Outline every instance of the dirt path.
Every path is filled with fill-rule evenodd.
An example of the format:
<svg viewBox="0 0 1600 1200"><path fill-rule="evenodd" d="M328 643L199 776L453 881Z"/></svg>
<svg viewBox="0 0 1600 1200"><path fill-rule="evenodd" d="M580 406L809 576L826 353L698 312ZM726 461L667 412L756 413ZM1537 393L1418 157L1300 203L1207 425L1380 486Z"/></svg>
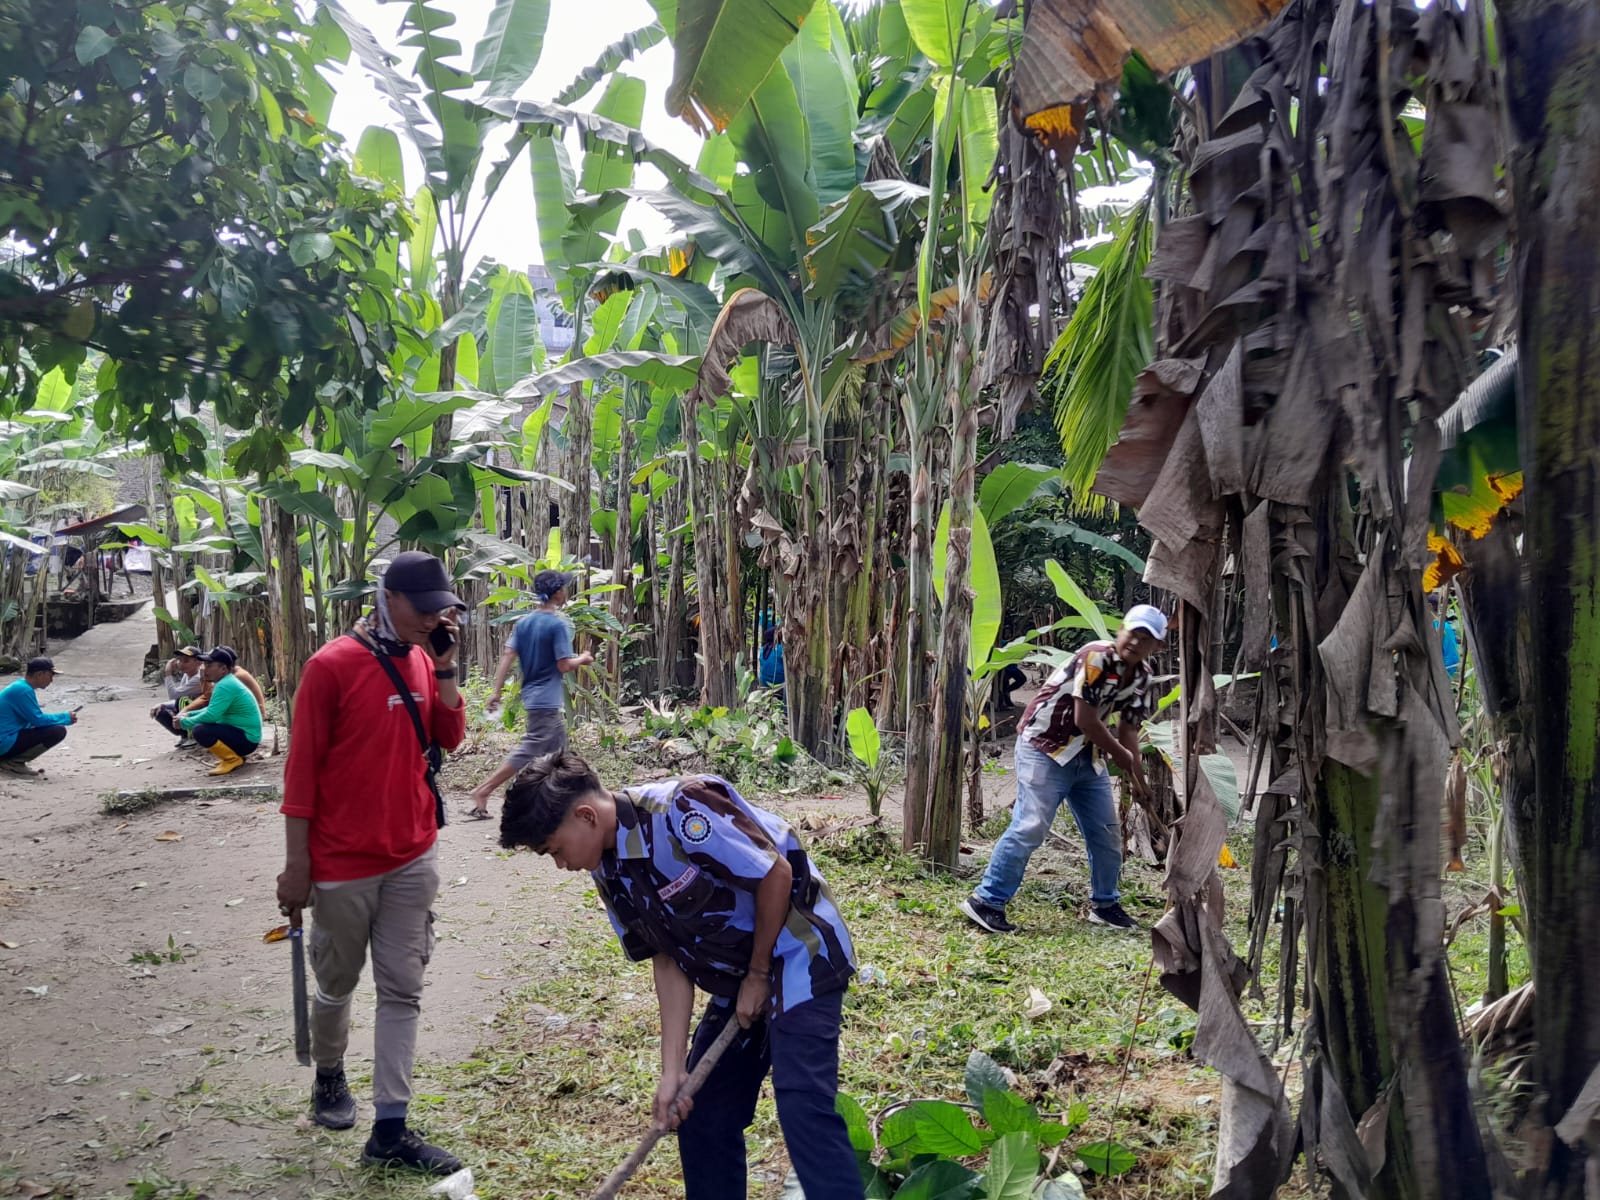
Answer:
<svg viewBox="0 0 1600 1200"><path fill-rule="evenodd" d="M64 746L39 761L46 774L37 781L0 777L0 804L9 834L0 845L0 1063L0 1194L127 1197L131 1180L182 1179L211 1196L298 1197L338 1193L338 1171L360 1152L354 1132L335 1151L294 1124L310 1074L293 1061L288 948L263 943L262 935L280 921L273 897L283 838L274 795L174 801L125 816L103 815L100 796L110 790L210 784L208 756L174 751L173 739L148 718L158 691L138 681L143 657L156 638L149 608L123 622L98 627L54 653L64 674L42 698L47 710L86 705ZM419 1056L457 1063L471 1053L508 991L539 969L553 929L571 910L570 898L548 899L557 874L543 859L498 857L491 824L455 823L441 837L443 887L436 906L440 939L424 998ZM370 1063L372 994L369 975L356 999L351 1067L363 1075ZM229 781L278 784L282 758L249 764Z"/></svg>

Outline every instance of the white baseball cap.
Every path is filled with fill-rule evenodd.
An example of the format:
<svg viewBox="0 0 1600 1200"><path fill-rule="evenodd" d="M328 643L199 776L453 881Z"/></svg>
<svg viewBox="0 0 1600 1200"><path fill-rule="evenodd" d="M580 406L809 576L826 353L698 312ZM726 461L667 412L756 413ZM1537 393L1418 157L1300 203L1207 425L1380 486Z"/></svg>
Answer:
<svg viewBox="0 0 1600 1200"><path fill-rule="evenodd" d="M1123 627L1127 629L1136 629L1148 632L1158 639L1164 640L1166 635L1168 620L1158 607L1147 604L1133 606L1126 614L1123 621Z"/></svg>

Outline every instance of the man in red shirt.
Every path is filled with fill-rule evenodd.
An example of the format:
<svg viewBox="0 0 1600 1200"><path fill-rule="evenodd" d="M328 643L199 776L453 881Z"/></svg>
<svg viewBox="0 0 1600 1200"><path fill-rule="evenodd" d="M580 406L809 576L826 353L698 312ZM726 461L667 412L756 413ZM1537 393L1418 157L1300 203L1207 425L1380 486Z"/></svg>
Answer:
<svg viewBox="0 0 1600 1200"><path fill-rule="evenodd" d="M348 1129L355 1123L355 1104L346 1083L342 1061L348 1040L351 998L370 948L377 995L373 1075L376 1120L361 1162L445 1175L461 1168L458 1158L428 1143L406 1125L423 977L434 946L431 906L438 888L436 801L408 699L413 702L427 737L445 750L457 747L465 734L465 712L456 677L456 612L467 607L453 592L442 561L410 550L397 556L382 577L374 614L318 651L307 663L296 699L281 811L286 816L287 864L278 879L278 900L294 922L311 905L315 921L307 942L316 983L310 1013L312 1055L318 1071L312 1094L314 1121L330 1129ZM410 697L401 696L385 664L403 680Z"/></svg>

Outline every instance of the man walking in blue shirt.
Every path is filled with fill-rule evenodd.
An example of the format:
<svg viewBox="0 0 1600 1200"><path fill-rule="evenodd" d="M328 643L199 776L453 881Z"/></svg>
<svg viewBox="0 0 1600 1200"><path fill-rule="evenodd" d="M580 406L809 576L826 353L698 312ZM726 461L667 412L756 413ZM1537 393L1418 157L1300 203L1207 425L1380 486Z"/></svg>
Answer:
<svg viewBox="0 0 1600 1200"><path fill-rule="evenodd" d="M474 819L489 819L488 800L493 793L536 757L564 750L568 741L565 718L565 675L595 661L592 653L575 654L571 626L558 610L567 601L572 577L560 571L546 570L537 573L534 583L540 607L517 623L502 655L486 709L491 714L498 711L513 663L519 664L522 681L521 697L526 716L526 733L506 761L471 793L473 804L465 814Z"/></svg>
<svg viewBox="0 0 1600 1200"><path fill-rule="evenodd" d="M0 768L10 773L30 777L37 774L27 763L65 740L66 726L76 724L76 712L46 713L41 708L35 694L50 686L57 674L52 659L37 656L27 663L24 676L0 690Z"/></svg>
<svg viewBox="0 0 1600 1200"><path fill-rule="evenodd" d="M549 854L561 870L590 871L625 953L636 962L651 959L661 1020L662 1075L654 1101L654 1119L678 1133L686 1200L744 1200L747 1182L744 1130L751 1124L763 1079L771 1072L777 1111L792 1165L808 1200L862 1200L865 1191L846 1125L836 1110L838 1051L843 996L854 969L852 942L828 888L786 821L745 801L727 780L708 775L661 781L610 793L581 758L565 752L532 762L507 789L500 844ZM676 1100L683 1082L731 1019L743 1028L691 1101ZM697 986L712 996L690 1042L689 1027Z"/></svg>

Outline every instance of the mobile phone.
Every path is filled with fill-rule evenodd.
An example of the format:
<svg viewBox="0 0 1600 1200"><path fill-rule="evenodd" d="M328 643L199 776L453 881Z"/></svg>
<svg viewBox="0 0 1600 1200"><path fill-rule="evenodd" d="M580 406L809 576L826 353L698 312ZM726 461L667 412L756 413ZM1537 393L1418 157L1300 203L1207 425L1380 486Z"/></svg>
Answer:
<svg viewBox="0 0 1600 1200"><path fill-rule="evenodd" d="M449 628L442 623L429 632L430 645L434 654L438 656L447 653L455 643L455 638Z"/></svg>

